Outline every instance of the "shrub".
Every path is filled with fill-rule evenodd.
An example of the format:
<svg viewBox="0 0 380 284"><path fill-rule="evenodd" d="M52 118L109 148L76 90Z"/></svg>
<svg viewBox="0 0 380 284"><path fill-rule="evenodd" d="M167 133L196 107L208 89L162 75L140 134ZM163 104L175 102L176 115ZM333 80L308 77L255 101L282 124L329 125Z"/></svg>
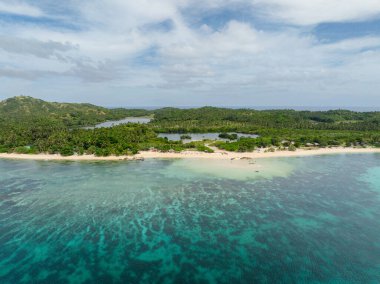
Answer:
<svg viewBox="0 0 380 284"><path fill-rule="evenodd" d="M196 149L198 150L196 151L211 153L215 153L213 152L215 151L210 148L206 146L202 145L198 145Z"/></svg>
<svg viewBox="0 0 380 284"><path fill-rule="evenodd" d="M180 137L181 140L189 140L193 138L189 135L187 134L186 134L182 135Z"/></svg>
<svg viewBox="0 0 380 284"><path fill-rule="evenodd" d="M70 156L74 155L74 151L73 147L69 146L65 146L61 148L60 153L63 156Z"/></svg>
<svg viewBox="0 0 380 284"><path fill-rule="evenodd" d="M297 148L293 145L290 145L288 148L289 151L296 151Z"/></svg>
<svg viewBox="0 0 380 284"><path fill-rule="evenodd" d="M0 153L6 153L10 150L4 146L0 146Z"/></svg>
<svg viewBox="0 0 380 284"><path fill-rule="evenodd" d="M234 133L233 134L225 133L221 133L220 135L219 133L219 138L231 140L236 140L238 139L238 135Z"/></svg>
<svg viewBox="0 0 380 284"><path fill-rule="evenodd" d="M30 150L30 147L22 146L18 147L17 146L14 150L15 153L22 154L29 154Z"/></svg>

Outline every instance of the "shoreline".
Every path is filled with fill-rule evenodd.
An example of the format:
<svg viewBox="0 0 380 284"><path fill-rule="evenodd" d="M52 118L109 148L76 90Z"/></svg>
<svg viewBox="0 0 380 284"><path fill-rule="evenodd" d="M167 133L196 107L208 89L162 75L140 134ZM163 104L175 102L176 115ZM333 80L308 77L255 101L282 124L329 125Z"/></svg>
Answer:
<svg viewBox="0 0 380 284"><path fill-rule="evenodd" d="M208 153L192 151L184 151L179 153L143 151L133 156L119 156L97 157L93 155L71 156L62 156L58 154L32 154L0 153L0 159L32 160L53 161L113 161L153 159L204 159L234 160L245 159L279 158L284 157L302 157L323 155L346 154L380 153L380 148L351 148L337 147L335 148L305 149L297 149L297 151L286 151L264 152L266 150L264 149L257 150L253 152L230 152L218 150L213 153Z"/></svg>

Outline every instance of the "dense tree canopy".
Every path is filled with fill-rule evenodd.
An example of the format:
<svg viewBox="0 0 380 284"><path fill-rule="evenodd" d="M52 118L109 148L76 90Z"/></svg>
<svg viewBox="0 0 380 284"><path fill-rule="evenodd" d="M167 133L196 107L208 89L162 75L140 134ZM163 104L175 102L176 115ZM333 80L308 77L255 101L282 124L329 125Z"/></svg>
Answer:
<svg viewBox="0 0 380 284"><path fill-rule="evenodd" d="M380 112L356 112L345 110L317 111L274 110L259 111L250 109L231 109L221 108L206 107L195 109L185 109L165 108L154 111L155 120L151 123L159 132L191 132L214 131L241 131L254 132L260 129L272 128L279 129L304 129L327 130L355 130L359 131L374 130L380 130Z"/></svg>

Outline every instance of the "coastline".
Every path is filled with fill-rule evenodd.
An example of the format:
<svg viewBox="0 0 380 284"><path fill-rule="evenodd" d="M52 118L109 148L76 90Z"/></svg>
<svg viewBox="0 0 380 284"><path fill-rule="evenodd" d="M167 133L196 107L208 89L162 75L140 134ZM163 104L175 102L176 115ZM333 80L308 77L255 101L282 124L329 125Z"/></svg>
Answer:
<svg viewBox="0 0 380 284"><path fill-rule="evenodd" d="M32 154L0 153L0 159L34 160L51 161L113 161L132 160L155 159L180 159L184 158L201 159L216 159L223 160L246 159L278 158L285 157L300 157L324 155L345 154L380 153L380 148L353 148L335 147L336 148L304 149L297 149L297 151L285 151L265 152L265 149L257 150L253 152L229 152L218 150L213 153L208 153L192 151L184 151L179 153L143 151L133 156L119 156L97 157L93 155L84 155L80 156L76 155L72 156L63 156L56 154Z"/></svg>

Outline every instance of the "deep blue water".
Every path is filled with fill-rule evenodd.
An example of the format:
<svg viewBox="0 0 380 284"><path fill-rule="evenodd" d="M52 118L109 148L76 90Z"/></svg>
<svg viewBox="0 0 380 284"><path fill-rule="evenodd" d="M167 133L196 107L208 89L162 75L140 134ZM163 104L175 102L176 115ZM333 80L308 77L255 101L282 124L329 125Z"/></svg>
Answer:
<svg viewBox="0 0 380 284"><path fill-rule="evenodd" d="M143 162L43 162L0 160L0 283L380 283L380 154L361 155L344 155L266 160L258 160L257 165L247 166L192 160L147 160Z"/></svg>

